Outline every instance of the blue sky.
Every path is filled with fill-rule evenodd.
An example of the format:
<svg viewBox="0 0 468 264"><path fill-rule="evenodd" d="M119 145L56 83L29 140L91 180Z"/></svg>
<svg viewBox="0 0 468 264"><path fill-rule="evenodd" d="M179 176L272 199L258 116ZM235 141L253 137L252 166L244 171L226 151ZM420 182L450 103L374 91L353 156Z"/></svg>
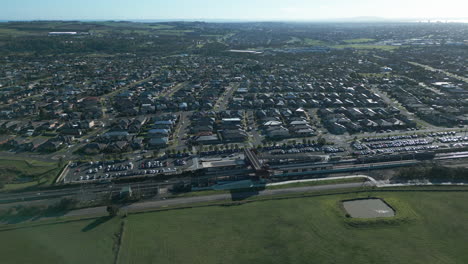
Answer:
<svg viewBox="0 0 468 264"><path fill-rule="evenodd" d="M457 18L468 16L468 0L316 0L166 0L0 0L0 20L14 20L57 19L67 20L74 19L174 19L230 19L253 20L313 20L360 17L365 16L393 18L428 18L432 17Z"/></svg>

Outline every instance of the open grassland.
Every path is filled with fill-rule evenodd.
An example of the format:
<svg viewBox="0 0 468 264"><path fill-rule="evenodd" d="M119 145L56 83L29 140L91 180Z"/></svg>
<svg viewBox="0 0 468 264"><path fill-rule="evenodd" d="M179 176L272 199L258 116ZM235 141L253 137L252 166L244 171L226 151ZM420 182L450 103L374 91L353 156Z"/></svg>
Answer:
<svg viewBox="0 0 468 264"><path fill-rule="evenodd" d="M383 198L396 205L397 213L406 216L400 221L370 221L368 226L362 220L357 228L344 217L344 213L339 207L340 200L362 197L368 194L339 195L274 201L256 202L234 207L211 207L135 215L129 216L126 235L121 251L121 263L367 263L467 263L468 225L468 193L438 193L412 192L382 193L369 194Z"/></svg>
<svg viewBox="0 0 468 264"><path fill-rule="evenodd" d="M95 22L96 25L100 25L109 27L128 28L149 29L169 29L174 27L174 26L163 24L155 23L157 24L151 23L140 23L124 21L118 21L120 22L112 21L106 21L104 22Z"/></svg>
<svg viewBox="0 0 468 264"><path fill-rule="evenodd" d="M191 33L195 31L191 30L177 30L170 29L166 30L158 30L156 33L160 35L168 35L181 36L186 34L187 33Z"/></svg>
<svg viewBox="0 0 468 264"><path fill-rule="evenodd" d="M23 31L11 28L1 27L0 25L0 37L15 37L24 36L28 36L35 35L32 33L27 31Z"/></svg>
<svg viewBox="0 0 468 264"><path fill-rule="evenodd" d="M304 42L305 45L310 46L327 46L327 43L323 41L319 40L312 39L308 38L305 38L303 42Z"/></svg>
<svg viewBox="0 0 468 264"><path fill-rule="evenodd" d="M368 43L376 40L372 39L357 39L343 40L347 44L338 45L318 40L307 38L303 40L303 45L310 46L324 46L337 49L352 48L360 50L369 50L376 49L389 51L397 49L404 46L379 45L368 44Z"/></svg>
<svg viewBox="0 0 468 264"><path fill-rule="evenodd" d="M376 39L364 38L358 38L356 39L348 39L343 41L343 42L351 44L356 43L361 43L374 42L375 40Z"/></svg>
<svg viewBox="0 0 468 264"><path fill-rule="evenodd" d="M115 259L119 263L361 263L397 263L468 263L468 252L466 248L468 241L468 189L462 192L443 191L440 187L424 188L432 191L410 191L407 187L394 192L370 191L366 192L334 194L321 193L314 197L256 201L235 206L211 206L188 209L170 210L148 213L132 214L125 218L100 218L93 220L71 221L67 223L50 223L33 227L22 226L13 230L4 230L12 226L0 226L0 235L2 263L113 263ZM343 200L370 197L383 198L396 212L397 217L393 219L372 220L347 218L341 205Z"/></svg>
<svg viewBox="0 0 468 264"><path fill-rule="evenodd" d="M20 23L10 23L0 24L0 37L13 37L36 36L45 36L52 31L66 31L89 32L96 34L109 34L115 32L119 32L125 34L140 34L142 35L153 34L157 32L161 34L178 35L182 35L187 32L191 32L193 31L181 30L172 30L174 26L156 23L145 23L123 22L106 21L104 22L90 22L86 23L80 22L54 22L28 23L24 24Z"/></svg>
<svg viewBox="0 0 468 264"><path fill-rule="evenodd" d="M381 45L364 44L348 44L344 45L338 45L330 46L333 48L342 49L346 48L363 49L377 49L382 50L389 51L401 48L402 46Z"/></svg>
<svg viewBox="0 0 468 264"><path fill-rule="evenodd" d="M29 187L36 185L46 185L52 183L60 171L60 169L56 163L40 162L42 161L30 160L0 159L0 180L10 184L5 184L3 190L8 190L19 189Z"/></svg>
<svg viewBox="0 0 468 264"><path fill-rule="evenodd" d="M7 264L20 263L36 263L40 264L45 263L113 263L118 240L118 236L120 229L120 219L113 219L101 224L95 220L86 220L67 223L54 224L32 227L21 228L13 230L0 230L0 254L2 257L1 263Z"/></svg>

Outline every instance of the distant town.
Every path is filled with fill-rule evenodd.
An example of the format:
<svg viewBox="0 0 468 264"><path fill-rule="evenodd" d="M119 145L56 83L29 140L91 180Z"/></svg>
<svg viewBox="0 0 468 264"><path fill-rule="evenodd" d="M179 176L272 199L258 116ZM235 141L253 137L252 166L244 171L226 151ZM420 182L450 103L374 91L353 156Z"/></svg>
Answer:
<svg viewBox="0 0 468 264"><path fill-rule="evenodd" d="M110 184L109 192L120 192L123 186L140 189L142 195L157 195L176 190L201 190L242 188L270 182L374 171L382 177L381 171L424 164L429 161L454 164L465 157L468 149L468 28L466 24L448 23L315 24L311 23L213 23L191 22L141 23L125 22L9 22L0 24L0 158L26 160L52 169L39 173L15 171L7 166L1 178L2 188L63 185L82 192L100 192L103 184Z"/></svg>

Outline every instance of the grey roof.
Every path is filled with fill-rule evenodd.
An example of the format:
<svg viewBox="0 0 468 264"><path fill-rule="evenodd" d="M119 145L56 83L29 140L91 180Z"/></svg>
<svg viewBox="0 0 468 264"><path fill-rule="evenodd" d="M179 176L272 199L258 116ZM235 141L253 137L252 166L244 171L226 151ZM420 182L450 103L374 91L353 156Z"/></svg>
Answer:
<svg viewBox="0 0 468 264"><path fill-rule="evenodd" d="M123 136L127 136L130 134L126 131L110 131L112 132L108 132L104 134L104 136L109 137L116 137Z"/></svg>
<svg viewBox="0 0 468 264"><path fill-rule="evenodd" d="M169 141L167 137L162 137L164 138L151 138L149 142L150 145L166 145Z"/></svg>

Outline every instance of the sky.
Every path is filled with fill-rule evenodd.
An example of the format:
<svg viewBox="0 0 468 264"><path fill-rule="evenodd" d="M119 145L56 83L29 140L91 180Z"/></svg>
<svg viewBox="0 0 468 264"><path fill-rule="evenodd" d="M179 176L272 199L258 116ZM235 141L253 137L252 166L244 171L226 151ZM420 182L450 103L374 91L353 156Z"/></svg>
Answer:
<svg viewBox="0 0 468 264"><path fill-rule="evenodd" d="M175 20L179 19L194 20L211 20L215 19L238 20L258 20L262 21L271 20L318 20L363 17L377 17L393 19L404 18L468 18L468 0L0 0L0 20L157 20Z"/></svg>

